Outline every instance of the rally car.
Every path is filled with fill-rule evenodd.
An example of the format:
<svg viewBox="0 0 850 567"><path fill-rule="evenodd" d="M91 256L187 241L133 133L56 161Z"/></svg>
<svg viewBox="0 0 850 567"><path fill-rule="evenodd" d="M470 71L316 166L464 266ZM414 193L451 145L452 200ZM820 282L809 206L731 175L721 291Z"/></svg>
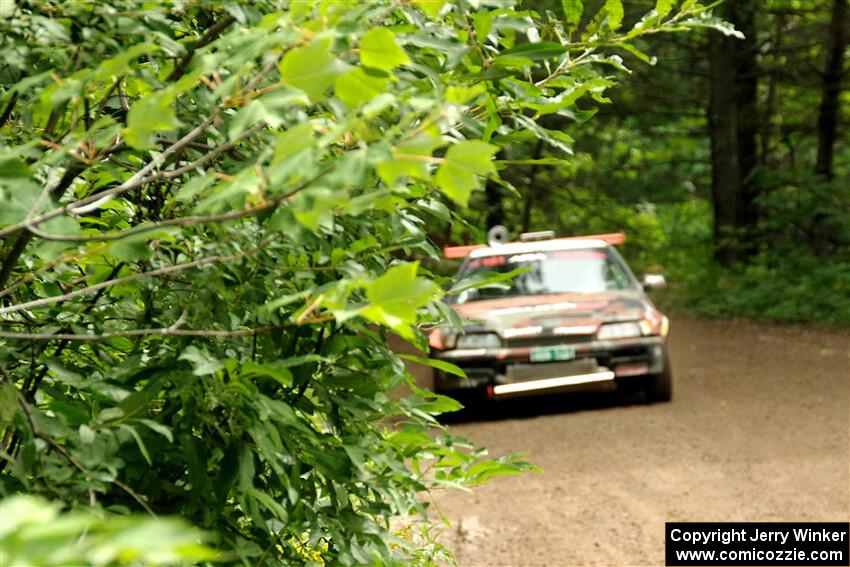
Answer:
<svg viewBox="0 0 850 567"><path fill-rule="evenodd" d="M465 321L465 329L439 328L430 335L431 356L455 364L465 371L466 377L438 371L435 375L435 390L458 398L473 393L486 395L490 399L543 394L576 389L617 388L641 389L650 401L668 401L673 393L667 343L669 321L646 295L646 290L664 286L663 275L647 275L639 282L613 245L623 243L623 233L554 239L552 232L523 234L518 242L502 242L505 238L495 238L487 245L445 248L447 258L465 258L457 276L461 279L483 272L519 272L509 284L469 289L449 298L449 302ZM504 237L504 232L496 231L495 236Z"/></svg>

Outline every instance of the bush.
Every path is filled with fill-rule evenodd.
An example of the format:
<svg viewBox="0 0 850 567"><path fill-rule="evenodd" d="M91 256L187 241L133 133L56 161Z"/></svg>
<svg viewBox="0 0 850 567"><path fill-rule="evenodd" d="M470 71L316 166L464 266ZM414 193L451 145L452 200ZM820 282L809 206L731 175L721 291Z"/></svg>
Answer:
<svg viewBox="0 0 850 567"><path fill-rule="evenodd" d="M665 236L649 246L670 279L670 289L660 295L660 301L673 308L713 317L745 317L787 322L811 321L832 324L850 325L850 306L846 299L850 294L850 259L839 254L819 256L810 248L807 240L785 234L765 239L770 244L743 265L724 268L714 262L712 240L710 207L706 201L695 200L659 208L658 223ZM776 226L782 215L773 209L760 230L767 235Z"/></svg>
<svg viewBox="0 0 850 567"><path fill-rule="evenodd" d="M607 1L588 38L574 36L583 5L567 1L564 21L489 3L397 2L274 2L21 2L0 8L2 143L0 150L0 425L2 429L0 494L39 494L71 510L94 509L98 534L134 524L132 513L180 517L205 531L229 564L430 564L451 558L433 539L426 503L430 490L471 486L495 476L531 470L531 465L511 456L495 459L442 428L434 416L459 408L454 400L419 389L385 341L390 330L424 348L427 329L454 317L431 273L411 257L440 257L426 233L435 218L451 222L454 207L464 207L485 178L499 182L493 156L516 140L536 137L567 151L562 133L541 127L532 116L575 117L588 96L600 100L622 61L604 53L646 33L709 26L723 27L694 2L652 13L623 32L621 2ZM409 394L398 399L387 394L401 386Z"/></svg>

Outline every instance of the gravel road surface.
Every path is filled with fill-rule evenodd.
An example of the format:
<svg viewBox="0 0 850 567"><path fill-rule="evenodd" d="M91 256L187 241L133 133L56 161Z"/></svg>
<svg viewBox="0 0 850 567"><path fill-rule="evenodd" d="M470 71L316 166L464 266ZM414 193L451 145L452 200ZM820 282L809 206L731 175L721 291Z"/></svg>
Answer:
<svg viewBox="0 0 850 567"><path fill-rule="evenodd" d="M817 328L775 326L735 321L708 321L678 317L672 322L671 343L675 385L673 402L649 406L611 394L540 399L502 404L453 424L455 432L489 448L493 456L522 451L544 472L497 479L469 494L446 492L436 496L438 506L453 523L439 537L455 551L461 566L600 565L663 565L664 521L848 521L850 511L850 332Z"/></svg>

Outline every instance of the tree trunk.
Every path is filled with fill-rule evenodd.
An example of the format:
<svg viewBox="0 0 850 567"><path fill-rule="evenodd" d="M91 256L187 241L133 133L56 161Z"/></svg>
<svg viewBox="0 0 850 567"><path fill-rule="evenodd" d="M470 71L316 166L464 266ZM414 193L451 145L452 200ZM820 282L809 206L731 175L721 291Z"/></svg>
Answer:
<svg viewBox="0 0 850 567"><path fill-rule="evenodd" d="M715 258L723 264L730 264L735 258L733 239L737 222L737 213L740 197L740 168L737 151L737 106L735 102L734 53L734 39L722 35L716 32L710 32L710 71L711 81L708 123L710 132L712 172L712 198L714 213Z"/></svg>
<svg viewBox="0 0 850 567"><path fill-rule="evenodd" d="M818 123L818 150L815 170L817 174L831 180L834 174L833 159L837 130L837 123L839 111L841 84L843 75L844 51L850 35L850 9L848 5L848 0L833 0L832 18L830 28L826 66L823 76L823 84Z"/></svg>
<svg viewBox="0 0 850 567"><path fill-rule="evenodd" d="M711 146L712 178L712 193L714 213L715 258L725 266L744 259L754 250L752 234L758 221L756 201L758 190L754 177L757 164L757 150L756 137L758 126L756 102L758 74L756 66L756 32L755 17L757 6L755 2L737 2L724 5L722 16L730 21L748 37L743 41L712 31L710 35L710 97L708 117Z"/></svg>
<svg viewBox="0 0 850 567"><path fill-rule="evenodd" d="M733 20L736 26L745 36L744 40L736 41L735 48L736 97L738 124L738 150L740 169L741 198L738 221L742 240L740 248L743 254L750 255L756 250L754 235L759 219L757 199L759 195L759 185L755 176L758 165L757 134L759 129L759 114L757 104L759 71L757 64L758 46L757 42L756 13L758 3L754 1L744 2L733 2Z"/></svg>
<svg viewBox="0 0 850 567"><path fill-rule="evenodd" d="M780 103L780 81L777 71L769 74L768 83L767 98L762 116L761 147L760 166L764 168L775 168L779 166L777 147L781 142L781 133L779 113ZM786 31L787 17L782 12L774 15L775 22L772 40L774 50L781 53L783 49L783 38Z"/></svg>

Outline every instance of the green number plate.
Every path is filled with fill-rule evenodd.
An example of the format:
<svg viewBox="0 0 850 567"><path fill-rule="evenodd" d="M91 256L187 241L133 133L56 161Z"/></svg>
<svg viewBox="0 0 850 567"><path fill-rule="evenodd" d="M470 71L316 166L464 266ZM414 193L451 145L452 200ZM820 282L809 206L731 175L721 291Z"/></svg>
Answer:
<svg viewBox="0 0 850 567"><path fill-rule="evenodd" d="M533 362L545 362L571 360L576 357L575 347L571 345L556 345L558 346L535 347L530 350L530 360Z"/></svg>

